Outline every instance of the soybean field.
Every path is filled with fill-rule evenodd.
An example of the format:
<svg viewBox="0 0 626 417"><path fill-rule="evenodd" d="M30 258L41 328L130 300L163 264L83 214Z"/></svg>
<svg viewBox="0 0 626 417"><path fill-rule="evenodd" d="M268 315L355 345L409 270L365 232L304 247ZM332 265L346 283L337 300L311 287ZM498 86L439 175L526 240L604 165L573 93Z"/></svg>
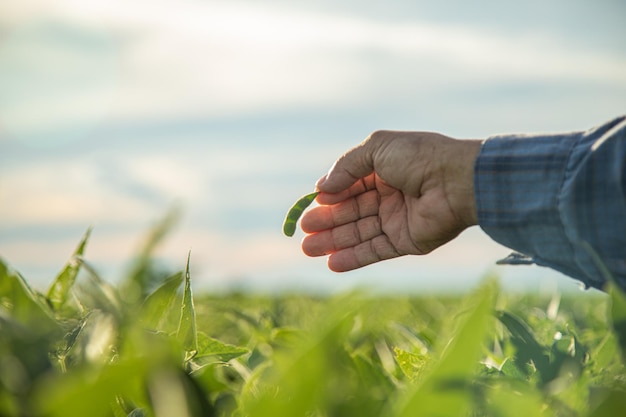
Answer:
<svg viewBox="0 0 626 417"><path fill-rule="evenodd" d="M299 294L268 296L245 294L194 294L188 259L185 269L172 274L162 274L153 266L151 251L165 230L155 229L129 272L115 286L98 274L83 255L90 235L88 231L57 276L52 278L47 291L35 291L7 260L0 261L0 416L118 417L164 416L309 417L352 416L366 417L451 416L621 416L626 408L626 297L611 286L607 294L585 293L544 297L502 293L495 277L488 277L474 292L461 296L388 296L358 292L326 297Z"/></svg>

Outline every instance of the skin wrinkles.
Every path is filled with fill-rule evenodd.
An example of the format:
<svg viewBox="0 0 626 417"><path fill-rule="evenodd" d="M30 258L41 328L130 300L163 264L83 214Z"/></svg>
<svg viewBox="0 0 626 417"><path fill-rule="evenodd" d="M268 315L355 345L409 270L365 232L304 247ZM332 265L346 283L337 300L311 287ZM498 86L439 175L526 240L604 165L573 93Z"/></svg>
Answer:
<svg viewBox="0 0 626 417"><path fill-rule="evenodd" d="M318 206L304 214L301 225L306 235L302 242L302 250L309 256L329 255L328 266L332 271L345 271L361 267L382 260L410 254L421 255L428 253L457 236L462 230L471 225L476 212L473 197L473 164L480 148L480 141L463 141L428 132L410 132L376 131L363 142L340 157L333 165L327 175L318 180L317 188L320 192L317 198Z"/></svg>

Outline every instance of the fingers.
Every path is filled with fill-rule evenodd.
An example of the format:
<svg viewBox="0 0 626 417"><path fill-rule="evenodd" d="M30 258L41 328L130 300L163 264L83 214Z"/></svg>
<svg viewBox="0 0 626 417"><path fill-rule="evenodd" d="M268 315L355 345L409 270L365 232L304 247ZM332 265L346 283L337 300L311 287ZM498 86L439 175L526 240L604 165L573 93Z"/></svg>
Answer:
<svg viewBox="0 0 626 417"><path fill-rule="evenodd" d="M346 189L336 193L328 193L324 192L320 193L316 199L319 204L324 205L332 205L363 193L370 190L376 189L376 181L375 174L373 173L355 182Z"/></svg>
<svg viewBox="0 0 626 417"><path fill-rule="evenodd" d="M394 247L385 235L379 235L372 239L355 246L340 250L330 255L328 259L328 268L335 272L344 272L352 270L384 260L402 256L402 254L398 253Z"/></svg>
<svg viewBox="0 0 626 417"><path fill-rule="evenodd" d="M382 230L380 222L377 216L371 216L366 218L314 234L308 235L302 241L303 252L309 256L319 256L330 255L328 261L329 269L336 272L343 272L355 269L383 260L402 256L394 247Z"/></svg>
<svg viewBox="0 0 626 417"><path fill-rule="evenodd" d="M401 256L382 231L378 213L380 202L380 192L376 189L378 178L375 173L374 157L381 148L381 140L375 140L373 133L370 137L338 159L326 175L317 182L316 189L321 192L317 197L318 206L305 213L301 221L301 227L308 235L302 240L302 249L308 256L317 256L330 255L328 265L331 270L339 272L355 269L385 259Z"/></svg>
<svg viewBox="0 0 626 417"><path fill-rule="evenodd" d="M330 206L319 206L307 212L302 221L302 229L309 234L302 240L302 251L309 256L319 256L330 255L328 265L331 270L338 272L347 271L365 266L375 262L401 256L383 232L378 213L379 204L377 191L372 190Z"/></svg>
<svg viewBox="0 0 626 417"><path fill-rule="evenodd" d="M301 220L301 227L305 233L313 233L318 232L359 220L360 219L377 215L379 207L378 192L375 190L370 190L339 202L335 204L318 206L305 212ZM326 197L331 200L335 197L331 195ZM322 204L329 200L322 199Z"/></svg>
<svg viewBox="0 0 626 417"><path fill-rule="evenodd" d="M330 229L306 236L302 242L302 248L305 254L312 256L321 256L330 254L346 248L353 247L370 240L382 234L381 226L377 216L370 216L365 218Z"/></svg>
<svg viewBox="0 0 626 417"><path fill-rule="evenodd" d="M333 194L341 192L347 189L357 181L362 178L366 177L374 171L373 156L374 146L369 138L340 157L333 165L327 174L318 181L316 186L321 192Z"/></svg>

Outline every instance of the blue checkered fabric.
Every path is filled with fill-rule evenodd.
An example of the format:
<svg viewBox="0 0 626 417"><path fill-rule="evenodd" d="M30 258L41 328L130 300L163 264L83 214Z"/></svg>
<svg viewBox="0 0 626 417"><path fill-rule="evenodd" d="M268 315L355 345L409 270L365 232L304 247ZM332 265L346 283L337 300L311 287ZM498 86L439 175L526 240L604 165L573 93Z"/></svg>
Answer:
<svg viewBox="0 0 626 417"><path fill-rule="evenodd" d="M475 191L479 226L494 240L522 254L536 264L552 268L582 281L585 285L601 289L610 278L626 291L626 114L588 131L551 135L500 135L489 138L483 144L475 166Z"/></svg>

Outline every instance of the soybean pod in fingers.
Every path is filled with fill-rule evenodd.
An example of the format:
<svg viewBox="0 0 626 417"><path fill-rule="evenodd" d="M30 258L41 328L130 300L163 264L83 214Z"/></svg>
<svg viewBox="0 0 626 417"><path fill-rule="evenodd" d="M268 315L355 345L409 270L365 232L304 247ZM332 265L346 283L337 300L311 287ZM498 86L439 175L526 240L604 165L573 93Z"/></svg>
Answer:
<svg viewBox="0 0 626 417"><path fill-rule="evenodd" d="M306 208L310 205L320 192L313 192L302 197L294 204L288 212L285 218L283 225L283 232L286 236L290 237L294 235L296 228L297 222Z"/></svg>

